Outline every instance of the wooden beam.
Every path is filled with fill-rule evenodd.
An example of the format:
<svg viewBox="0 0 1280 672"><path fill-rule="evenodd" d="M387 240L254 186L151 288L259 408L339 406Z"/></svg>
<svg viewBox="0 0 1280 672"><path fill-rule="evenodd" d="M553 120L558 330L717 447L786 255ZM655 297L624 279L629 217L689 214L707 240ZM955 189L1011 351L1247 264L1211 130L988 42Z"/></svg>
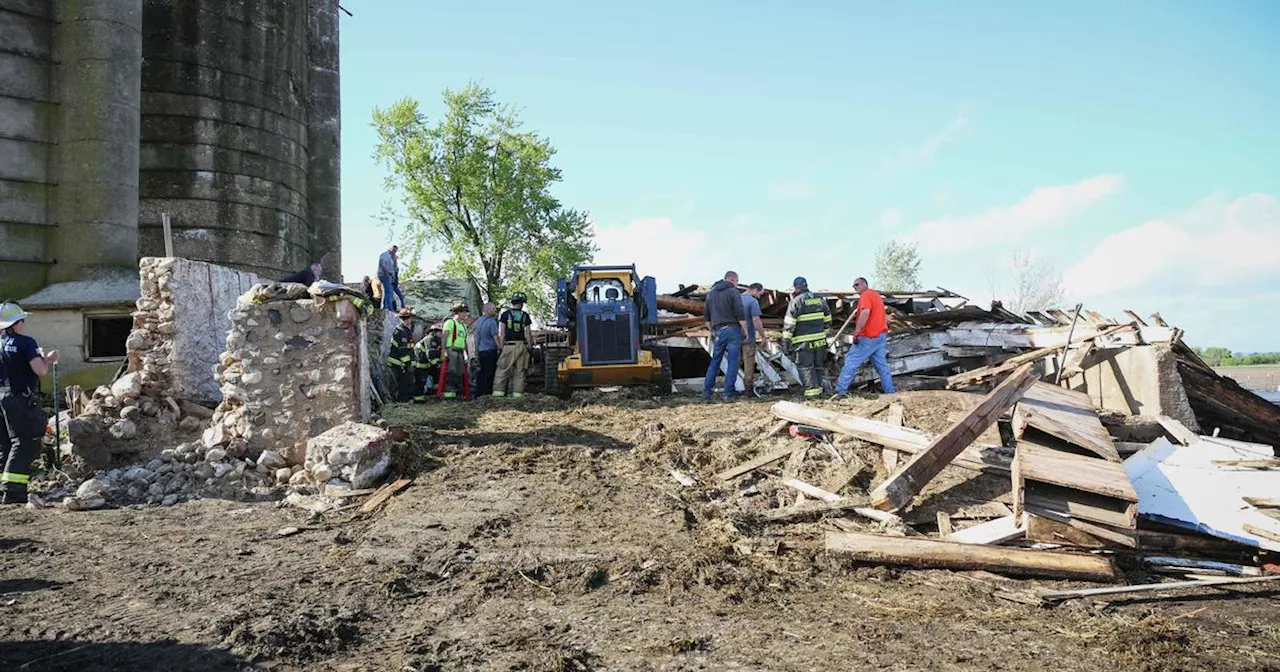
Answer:
<svg viewBox="0 0 1280 672"><path fill-rule="evenodd" d="M1138 496L1121 463L1050 449L1031 443L1019 443L1014 463L1014 477L1056 485L1080 491L1094 493L1127 502L1138 502ZM1015 483L1015 491L1020 487Z"/></svg>
<svg viewBox="0 0 1280 672"><path fill-rule="evenodd" d="M915 495L979 436L995 423L997 419L1018 401L1037 380L1035 364L1028 362L999 384L962 420L953 424L946 432L934 439L924 451L916 455L903 469L876 488L871 495L872 505L882 510L897 511L907 506Z"/></svg>
<svg viewBox="0 0 1280 672"><path fill-rule="evenodd" d="M768 464L789 456L793 450L793 446L787 445L761 455L720 473L714 477L720 480L728 481Z"/></svg>
<svg viewBox="0 0 1280 672"><path fill-rule="evenodd" d="M826 551L851 557L860 562L958 570L983 570L1019 576L1035 576L1105 582L1117 581L1119 575L1111 560L1103 556L1080 555L933 540L920 538L902 538L844 532L828 532L826 536Z"/></svg>
<svg viewBox="0 0 1280 672"><path fill-rule="evenodd" d="M1198 435L1190 430L1183 424L1175 419L1165 415L1161 415L1157 417L1157 421L1174 440L1184 446L1191 445L1199 441Z"/></svg>
<svg viewBox="0 0 1280 672"><path fill-rule="evenodd" d="M1063 347L1069 347L1073 344L1110 335L1121 330L1134 328L1133 324L1116 325L1102 331L1083 329L1081 334L1072 337L1060 345L1056 344L1011 357L999 363L951 376L947 380L947 389L958 389L975 385L989 378L1002 375L1027 363L1037 361L1059 353Z"/></svg>
<svg viewBox="0 0 1280 672"><path fill-rule="evenodd" d="M412 479L406 478L401 478L392 483L387 484L381 487L367 500L361 505L360 509L361 513L370 513L380 506L392 496L412 483Z"/></svg>
<svg viewBox="0 0 1280 672"><path fill-rule="evenodd" d="M1273 469L1280 468L1280 459L1257 459L1255 460L1213 460L1212 463L1216 466L1224 466L1251 469Z"/></svg>
<svg viewBox="0 0 1280 672"><path fill-rule="evenodd" d="M770 410L777 417L793 422L817 427L911 454L916 454L926 449L933 438L930 434L911 428L902 427L879 421L815 408L792 402L776 402ZM1001 448L984 446L967 448L954 462L955 466L973 470L1006 474L1011 471L1012 457L1000 454Z"/></svg>
<svg viewBox="0 0 1280 672"><path fill-rule="evenodd" d="M1085 449L1106 460L1117 463L1121 460L1108 431L1102 424L1093 404L1088 395L1038 381L1024 396L1014 413L1013 420L1014 436L1022 438L1028 427L1034 428L1048 435Z"/></svg>
<svg viewBox="0 0 1280 672"><path fill-rule="evenodd" d="M936 516L939 538L944 540L949 538L953 532L953 526L949 514L943 511L937 511Z"/></svg>
<svg viewBox="0 0 1280 672"><path fill-rule="evenodd" d="M889 408L885 421L888 424L896 426L903 426L904 407L900 404L895 402ZM882 448L882 459L885 465L887 473L892 473L896 470L898 463L898 451L891 448Z"/></svg>
<svg viewBox="0 0 1280 672"><path fill-rule="evenodd" d="M1249 504L1259 508L1280 508L1280 498L1248 497L1244 497L1243 500Z"/></svg>

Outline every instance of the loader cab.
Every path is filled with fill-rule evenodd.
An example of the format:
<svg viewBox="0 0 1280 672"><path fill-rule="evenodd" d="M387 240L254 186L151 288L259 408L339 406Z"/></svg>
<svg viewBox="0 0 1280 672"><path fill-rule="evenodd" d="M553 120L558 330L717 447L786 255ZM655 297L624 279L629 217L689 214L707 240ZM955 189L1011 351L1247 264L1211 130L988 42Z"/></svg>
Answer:
<svg viewBox="0 0 1280 672"><path fill-rule="evenodd" d="M594 304L611 303L622 301L631 301L631 294L620 278L598 278L587 281L585 288L581 295L580 303L590 303Z"/></svg>

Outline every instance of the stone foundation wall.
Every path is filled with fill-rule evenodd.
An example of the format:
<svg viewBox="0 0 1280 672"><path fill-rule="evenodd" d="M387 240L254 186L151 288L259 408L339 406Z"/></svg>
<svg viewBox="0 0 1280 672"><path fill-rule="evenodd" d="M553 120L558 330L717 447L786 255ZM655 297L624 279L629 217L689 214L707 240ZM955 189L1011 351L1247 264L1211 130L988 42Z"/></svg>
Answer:
<svg viewBox="0 0 1280 672"><path fill-rule="evenodd" d="M1153 417L1163 415L1177 419L1194 432L1200 428L1192 410L1176 364L1176 358L1168 345L1141 345L1129 347L1118 352L1103 352L1092 355L1083 362L1083 372L1065 379L1071 388L1088 394L1097 408L1133 416ZM1049 373L1056 371L1058 358L1050 360Z"/></svg>
<svg viewBox="0 0 1280 672"><path fill-rule="evenodd" d="M258 457L264 449L276 450L291 466L304 463L308 440L344 422L365 420L372 413L367 371L369 358L365 320L351 300L340 294L331 297L310 295L302 285L257 285L239 299L232 317L225 350L215 370L223 398L202 438L206 448L223 447L230 456Z"/></svg>
<svg viewBox="0 0 1280 672"><path fill-rule="evenodd" d="M237 298L260 281L257 275L207 263L177 258L147 258L141 260L139 267L141 297L137 300L133 329L127 343L129 371L139 372L143 394L162 395L214 405L221 400L220 386L213 373L224 347L227 334L231 326L229 314L236 306Z"/></svg>

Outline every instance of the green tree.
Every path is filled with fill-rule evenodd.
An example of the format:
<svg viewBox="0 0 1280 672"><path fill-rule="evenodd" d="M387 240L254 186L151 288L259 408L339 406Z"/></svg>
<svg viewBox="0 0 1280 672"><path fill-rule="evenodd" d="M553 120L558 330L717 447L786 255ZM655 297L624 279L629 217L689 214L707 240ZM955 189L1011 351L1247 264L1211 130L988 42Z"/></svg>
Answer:
<svg viewBox="0 0 1280 672"><path fill-rule="evenodd" d="M595 250L586 213L564 207L549 191L561 178L561 172L549 163L555 150L547 139L522 129L514 109L497 103L491 90L471 84L461 90L444 90L445 117L431 124L414 99L406 98L372 114L379 141L373 157L388 170L385 188L403 199L403 212L398 215L406 253L405 276L417 275L424 250L429 248L445 256L437 274L474 279L487 300L503 303L513 291L525 292L535 313L547 315L553 304L554 280L567 275L573 266L590 259Z"/></svg>
<svg viewBox="0 0 1280 672"><path fill-rule="evenodd" d="M876 253L873 279L879 289L889 292L902 292L919 290L918 272L921 262L915 242L902 242L890 239Z"/></svg>
<svg viewBox="0 0 1280 672"><path fill-rule="evenodd" d="M1228 365L1224 362L1233 358L1233 354L1229 349L1221 347L1210 347L1206 348L1196 348L1195 351L1205 362L1211 366L1219 366Z"/></svg>

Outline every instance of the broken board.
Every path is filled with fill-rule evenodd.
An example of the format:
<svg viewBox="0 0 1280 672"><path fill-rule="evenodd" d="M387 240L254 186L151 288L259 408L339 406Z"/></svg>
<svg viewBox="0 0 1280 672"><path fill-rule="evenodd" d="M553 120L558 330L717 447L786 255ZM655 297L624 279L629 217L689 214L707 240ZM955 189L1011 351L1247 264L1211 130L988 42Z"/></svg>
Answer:
<svg viewBox="0 0 1280 672"><path fill-rule="evenodd" d="M1023 396L1014 412L1013 425L1015 437L1023 437L1029 427L1088 451L1106 460L1119 463L1121 459L1107 429L1103 426L1089 397L1082 393L1066 389L1042 382L1037 382Z"/></svg>
<svg viewBox="0 0 1280 672"><path fill-rule="evenodd" d="M1016 515L1026 511L1057 519L1079 519L1130 530L1136 529L1138 496L1121 464L1093 457L1055 450L1023 440L1019 442L1012 470L1013 509Z"/></svg>
<svg viewBox="0 0 1280 672"><path fill-rule="evenodd" d="M1273 455L1235 443L1229 444L1202 437L1191 445L1179 446L1162 437L1124 461L1124 467L1139 497L1138 508L1142 518L1273 551L1280 551L1280 541L1267 537L1272 534L1280 539L1280 522L1248 502L1245 498L1272 497L1280 490L1280 471L1221 468L1211 464L1215 460L1267 459Z"/></svg>

